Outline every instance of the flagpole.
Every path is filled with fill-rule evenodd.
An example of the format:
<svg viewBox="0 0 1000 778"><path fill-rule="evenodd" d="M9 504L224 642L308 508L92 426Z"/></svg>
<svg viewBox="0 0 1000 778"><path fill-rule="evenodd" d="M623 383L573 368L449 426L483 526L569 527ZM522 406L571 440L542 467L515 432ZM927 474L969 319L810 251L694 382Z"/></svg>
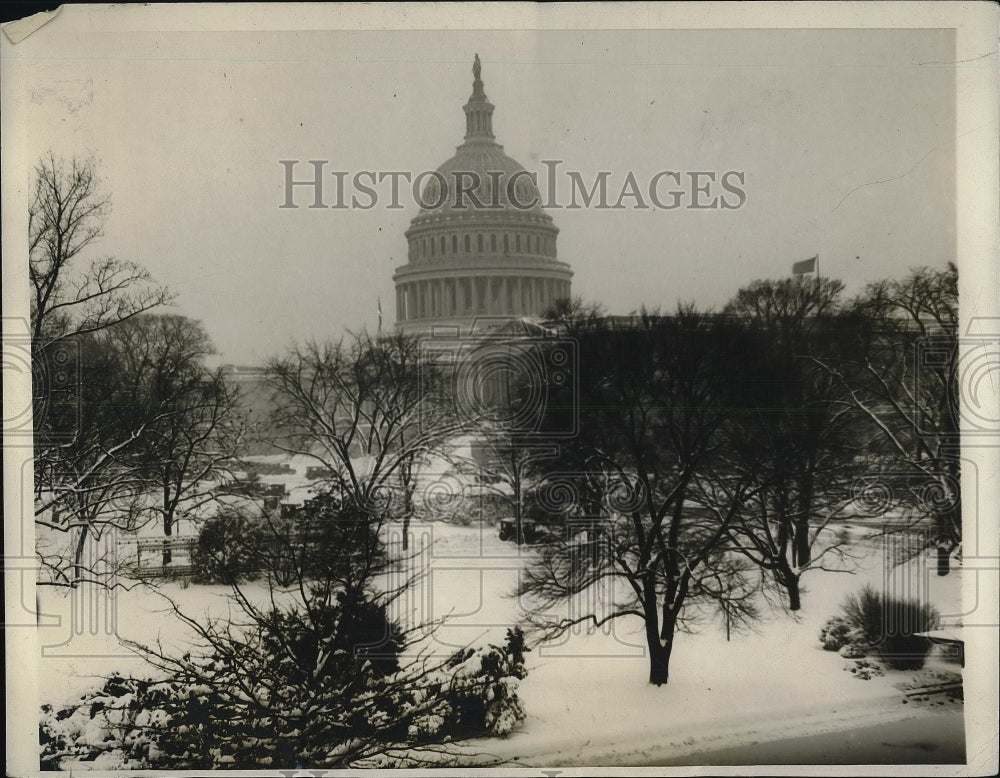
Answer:
<svg viewBox="0 0 1000 778"><path fill-rule="evenodd" d="M820 274L819 253L817 253L816 258L816 278L818 282L820 279Z"/></svg>

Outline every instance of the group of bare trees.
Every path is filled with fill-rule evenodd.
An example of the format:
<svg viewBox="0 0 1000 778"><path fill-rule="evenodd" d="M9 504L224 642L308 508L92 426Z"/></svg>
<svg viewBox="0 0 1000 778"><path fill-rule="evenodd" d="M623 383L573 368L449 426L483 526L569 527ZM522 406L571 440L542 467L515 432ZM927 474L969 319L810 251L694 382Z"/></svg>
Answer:
<svg viewBox="0 0 1000 778"><path fill-rule="evenodd" d="M883 532L930 526L942 576L961 537L957 447L958 411L955 387L957 272L951 265L943 271L916 270L905 280L874 284L856 299L843 302L840 281L811 278L756 282L741 290L721 314L707 314L683 307L676 313L614 318L576 304L549 312L562 337L572 339L579 351L575 377L549 395L549 424L540 425L532 441L559 446L558 457L533 462L529 490L544 490L560 480L575 482L559 530L539 549L520 586L520 594L539 605L533 620L547 637L584 622L597 626L621 616L639 616L645 628L651 683L665 684L676 631L710 608L719 611L730 625L754 619L760 594L777 588L790 611L802 608L801 577L810 569L850 570L851 545L828 528L833 520L863 510L871 489L890 497L870 518L881 519ZM545 431L566 428L565 413L578 414L579 433L566 441ZM581 519L587 518L589 554L579 555ZM553 616L568 599L578 601L567 616ZM616 593L611 603L595 594L602 584ZM603 527L595 539L594 519Z"/></svg>
<svg viewBox="0 0 1000 778"><path fill-rule="evenodd" d="M194 510L209 496L208 484L226 468L243 434L233 391L204 364L213 347L201 324L181 316L157 313L173 299L138 263L111 257L92 257L110 209L93 160L64 160L50 154L38 163L29 215L32 358L35 369L35 519L39 532L38 553L43 572L39 583L74 586L86 581L108 584L118 572L112 557L92 554L106 532L134 529L155 520L169 537L178 518ZM69 380L47 381L57 367Z"/></svg>

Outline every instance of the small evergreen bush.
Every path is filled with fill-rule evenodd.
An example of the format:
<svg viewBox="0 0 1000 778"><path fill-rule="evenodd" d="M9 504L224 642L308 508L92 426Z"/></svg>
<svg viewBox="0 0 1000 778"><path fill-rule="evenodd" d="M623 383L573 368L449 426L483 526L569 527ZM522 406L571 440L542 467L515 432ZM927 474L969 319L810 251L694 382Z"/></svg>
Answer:
<svg viewBox="0 0 1000 778"><path fill-rule="evenodd" d="M929 604L918 601L885 596L866 584L860 593L849 596L842 606L843 619L853 628L857 630L867 646L877 651L883 660L894 669L918 669L922 667L931 646L930 640L917 634L935 629L940 625L939 612Z"/></svg>
<svg viewBox="0 0 1000 778"><path fill-rule="evenodd" d="M220 583L230 585L256 579L260 574L264 563L262 521L251 518L239 512L222 512L207 520L201 530L192 554L192 581L203 584Z"/></svg>

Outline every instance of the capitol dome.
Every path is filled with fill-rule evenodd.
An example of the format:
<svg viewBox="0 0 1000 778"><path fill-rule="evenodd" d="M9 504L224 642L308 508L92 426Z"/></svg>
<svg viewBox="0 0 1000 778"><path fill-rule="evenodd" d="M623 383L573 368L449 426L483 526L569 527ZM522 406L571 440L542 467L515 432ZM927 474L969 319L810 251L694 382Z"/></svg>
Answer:
<svg viewBox="0 0 1000 778"><path fill-rule="evenodd" d="M532 176L497 143L492 130L493 106L485 95L478 54L473 67L473 92L465 106L466 136L454 155L431 173L423 174L419 211L406 233L409 263L396 269L397 327L404 332L430 333L436 325L448 325L465 335L475 323L514 317L537 317L558 298L569 297L572 272L567 264L556 259L557 229L542 208L541 197Z"/></svg>

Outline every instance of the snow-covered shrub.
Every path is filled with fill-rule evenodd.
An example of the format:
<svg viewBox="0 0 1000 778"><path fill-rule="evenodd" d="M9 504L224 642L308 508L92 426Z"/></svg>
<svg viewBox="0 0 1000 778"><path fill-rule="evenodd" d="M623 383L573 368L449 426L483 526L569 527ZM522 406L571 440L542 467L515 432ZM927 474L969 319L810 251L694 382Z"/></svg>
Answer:
<svg viewBox="0 0 1000 778"><path fill-rule="evenodd" d="M843 618L858 631L866 644L877 651L885 662L895 669L919 669L923 664L932 644L929 640L916 634L937 628L940 622L938 611L929 603L884 596L867 584L858 594L849 596L842 606Z"/></svg>
<svg viewBox="0 0 1000 778"><path fill-rule="evenodd" d="M864 680L869 680L875 677L882 677L884 673L880 665L876 662L866 659L859 659L849 666L850 672L857 678Z"/></svg>
<svg viewBox="0 0 1000 778"><path fill-rule="evenodd" d="M198 540L192 554L192 579L197 583L214 583L233 584L255 579L260 575L264 562L263 553L263 523L261 519L253 518L236 511L226 511L208 519L200 530Z"/></svg>
<svg viewBox="0 0 1000 778"><path fill-rule="evenodd" d="M262 649L270 656L280 657L285 653L293 681L311 682L324 676L344 678L356 673L380 678L399 670L399 655L405 646L399 627L389 619L384 605L338 591L330 602L316 596L307 614L298 609L274 609L264 616L262 634Z"/></svg>
<svg viewBox="0 0 1000 778"><path fill-rule="evenodd" d="M518 627L507 631L505 645L493 646L468 660L458 667L458 682L452 686L452 693L457 692L457 699L453 704L459 715L454 725L456 735L474 734L477 729L483 734L506 736L524 717L525 713L516 692L518 681L526 677L527 673L524 662L525 643L523 633ZM464 680L462 674L463 670L470 666L476 669Z"/></svg>
<svg viewBox="0 0 1000 778"><path fill-rule="evenodd" d="M43 707L40 733L43 763L56 770L66 760L100 760L103 766L127 769L275 769L294 766L333 767L388 759L386 754L404 754L408 749L475 736L506 736L525 714L516 693L517 681L525 676L523 636L518 629L509 631L504 645L464 651L432 667L423 661L401 666L403 642L382 605L365 600L353 603L339 595L323 614L322 600L312 600L312 619L294 610L272 611L259 627L228 644L220 632L213 638L214 652L172 661L173 672L159 681L110 677L102 688L58 712Z"/></svg>
<svg viewBox="0 0 1000 778"><path fill-rule="evenodd" d="M866 584L859 593L850 595L845 600L841 606L844 621L872 643L882 635L882 619L883 603L881 594Z"/></svg>
<svg viewBox="0 0 1000 778"><path fill-rule="evenodd" d="M866 647L861 644L855 642L851 642L842 646L838 652L841 657L852 659L858 659L866 657L867 654Z"/></svg>
<svg viewBox="0 0 1000 778"><path fill-rule="evenodd" d="M838 651L846 645L856 636L858 631L854 628L842 617L836 616L826 621L820 631L819 639L823 646L824 650L833 651Z"/></svg>
<svg viewBox="0 0 1000 778"><path fill-rule="evenodd" d="M263 523L262 538L265 544L265 571L279 586L286 586L301 580L343 581L353 577L352 568L377 569L385 563L386 558L376 526L360 505L327 492L319 495L289 518L268 517Z"/></svg>
<svg viewBox="0 0 1000 778"><path fill-rule="evenodd" d="M152 713L146 700L167 697L173 690L166 685L143 679L125 678L116 674L108 678L99 689L82 695L78 702L56 711L51 705L42 705L39 727L40 763L43 770L58 770L67 761L95 762L101 759L107 768L127 767L133 755L155 753L154 736L149 731L153 726L164 725L167 719L162 712Z"/></svg>
<svg viewBox="0 0 1000 778"><path fill-rule="evenodd" d="M524 708L516 693L518 682L526 677L527 671L524 662L525 642L522 630L517 627L508 630L503 646L491 645L482 649L467 649L457 652L435 673L430 686L422 691L430 694L430 699L441 699L428 716L421 716L408 734L418 740L427 735L453 740L481 736L506 737L525 716ZM416 698L413 704L421 704Z"/></svg>

